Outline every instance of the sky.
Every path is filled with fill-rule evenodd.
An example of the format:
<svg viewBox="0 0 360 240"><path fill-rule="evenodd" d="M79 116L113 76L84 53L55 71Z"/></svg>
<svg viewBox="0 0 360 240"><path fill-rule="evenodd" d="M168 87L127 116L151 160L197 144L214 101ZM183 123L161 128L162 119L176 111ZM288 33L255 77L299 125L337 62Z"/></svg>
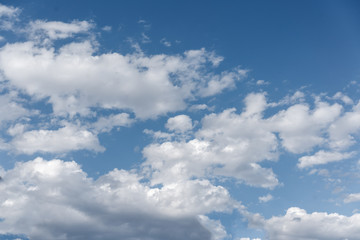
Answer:
<svg viewBox="0 0 360 240"><path fill-rule="evenodd" d="M351 0L279 1L90 1L1 0L0 8L0 239L37 239L41 240L56 239L188 240L360 240L360 2Z"/></svg>

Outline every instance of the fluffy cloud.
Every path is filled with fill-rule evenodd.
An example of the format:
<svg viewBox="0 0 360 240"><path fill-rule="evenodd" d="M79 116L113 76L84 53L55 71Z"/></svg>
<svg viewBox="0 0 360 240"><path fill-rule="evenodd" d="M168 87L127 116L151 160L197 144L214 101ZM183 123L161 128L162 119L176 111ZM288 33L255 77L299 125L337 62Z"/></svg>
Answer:
<svg viewBox="0 0 360 240"><path fill-rule="evenodd" d="M179 115L168 119L167 123L166 123L165 127L171 131L180 132L185 132L190 130L193 128L192 121L190 117L186 115Z"/></svg>
<svg viewBox="0 0 360 240"><path fill-rule="evenodd" d="M150 239L217 239L226 233L220 223L204 216L196 217L197 213L201 215L214 211L229 211L232 207L232 202L227 191L223 187L213 186L208 180L198 180L181 182L152 189L136 172L115 169L95 181L88 177L75 162L66 162L59 160L46 161L38 157L37 159L23 163L17 163L15 167L7 171L1 170L2 181L0 183L1 194L0 199L0 233L24 234L33 239ZM218 234L212 238L211 233L204 226L216 226L216 229L211 229Z"/></svg>
<svg viewBox="0 0 360 240"><path fill-rule="evenodd" d="M298 153L311 152L316 146L325 148L312 155L299 157L298 167L303 168L335 161L343 160L354 156L355 152L350 153L333 150L332 143L336 136L348 138L348 131L355 132L360 121L356 121L358 116L357 106L353 111L342 113L343 107L337 103L332 104L316 99L313 110L305 103L290 105L287 109L281 110L265 119L263 112L274 105L267 103L266 93L251 93L244 98L245 107L242 112L238 114L235 109L227 109L220 113L215 113L205 116L201 122L201 128L194 133L195 138L185 141L184 139L168 140L173 136L168 134L163 143L155 143L146 147L143 152L146 159L145 165L149 165L153 171L153 180L155 184L184 178L189 179L193 177L223 176L236 178L245 182L250 185L272 188L278 184L276 176L271 169L263 168L259 163L266 160L278 160L280 146L291 153ZM190 120L185 121L182 115L181 119L171 118L167 124L168 129L172 130L181 123L188 122L186 129L190 128ZM346 128L344 121L349 123ZM184 130L186 127L176 127Z"/></svg>
<svg viewBox="0 0 360 240"><path fill-rule="evenodd" d="M307 104L298 104L291 106L287 109L279 112L270 119L271 124L273 125L275 130L279 132L282 144L287 150L293 153L301 153L312 150L316 146L325 144L326 140L324 133L332 122L334 122L341 112L342 106L338 104L331 105L325 102L318 102L315 109L311 110Z"/></svg>
<svg viewBox="0 0 360 240"><path fill-rule="evenodd" d="M246 182L247 184L271 188L277 185L278 181L271 169L263 168L257 163L266 160L277 160L277 137L266 126L266 122L261 120L261 112L265 107L266 103L262 94L257 95L253 94L246 98L246 110L241 114L236 114L234 109L229 109L217 114L211 114L205 117L202 121L202 128L195 133L196 138L185 141L181 140L177 141L167 141L163 143L151 144L144 149L143 153L147 160L143 165L149 165L154 172L152 180L154 184L173 181L177 179L190 179L193 177L201 177L220 176L233 177ZM252 102L253 99L257 101Z"/></svg>
<svg viewBox="0 0 360 240"><path fill-rule="evenodd" d="M318 152L311 156L304 156L299 159L298 167L301 168L310 167L316 165L325 164L330 162L339 161L350 158L350 157L354 156L354 152L349 153L331 152L326 152L322 150L318 151Z"/></svg>
<svg viewBox="0 0 360 240"><path fill-rule="evenodd" d="M266 194L268 195L262 196L258 198L260 203L265 203L272 200L273 198L274 197L270 194Z"/></svg>
<svg viewBox="0 0 360 240"><path fill-rule="evenodd" d="M20 9L13 7L0 4L0 29L6 30L10 30L13 26L13 24L17 17L20 12Z"/></svg>
<svg viewBox="0 0 360 240"><path fill-rule="evenodd" d="M355 240L360 238L360 214L355 214L349 217L335 213L329 214L325 212L314 212L310 214L304 210L296 207L293 207L288 209L286 214L283 216L273 217L265 221L265 228L268 234L268 238L271 240L286 240L290 239L297 240L311 240L315 239L320 240L328 240L351 239Z"/></svg>
<svg viewBox="0 0 360 240"><path fill-rule="evenodd" d="M101 146L96 135L87 130L83 129L71 124L66 124L65 126L60 128L56 130L33 130L25 132L15 135L15 137L10 143L16 152L20 153L31 154L38 152L59 153L65 153L69 151L86 149L96 151L104 151L104 147Z"/></svg>
<svg viewBox="0 0 360 240"><path fill-rule="evenodd" d="M93 26L92 24L86 21L74 21L70 23L66 23L57 21L51 21L35 20L37 21L30 22L27 30L30 35L31 39L46 38L51 40L62 39L71 37L75 34L83 33L87 33Z"/></svg>
<svg viewBox="0 0 360 240"><path fill-rule="evenodd" d="M352 111L346 113L338 119L332 123L329 129L330 140L330 144L332 148L341 150L347 148L355 143L356 143L356 139L354 135L359 132L360 128L360 101L357 105L353 106Z"/></svg>
<svg viewBox="0 0 360 240"><path fill-rule="evenodd" d="M112 115L105 117L100 117L95 123L91 124L91 128L96 132L107 132L111 131L114 127L119 127L130 126L134 121L135 120L131 119L129 114L125 113L119 113L121 114Z"/></svg>
<svg viewBox="0 0 360 240"><path fill-rule="evenodd" d="M360 201L360 193L354 193L347 195L345 199L344 200L345 203L357 202Z"/></svg>
<svg viewBox="0 0 360 240"><path fill-rule="evenodd" d="M0 112L3 114L0 114L0 125L1 127L2 123L7 122L14 121L22 117L27 116L31 114L31 111L28 110L24 108L18 100L16 96L16 95L9 93L11 94L6 94L0 95Z"/></svg>
<svg viewBox="0 0 360 240"><path fill-rule="evenodd" d="M239 69L218 74L213 73L205 66L208 64L217 65L219 60L212 52L208 52L203 49L188 51L181 55L159 55L147 56L142 53L137 53L125 55L119 53L95 54L96 48L90 41L69 43L59 49L38 45L32 41L9 44L0 49L0 66L5 78L15 87L38 99L48 98L56 115L68 114L72 116L76 114L89 115L91 107L98 107L108 109L129 109L135 113L138 118L152 118L165 113L185 109L187 105L186 100L198 97L210 96L219 93L225 89L235 86L235 82L246 75L246 71ZM47 34L53 38L65 37L77 31L86 30L89 26L83 22L72 23L69 25L51 22L42 22L36 25L39 29L46 30Z"/></svg>

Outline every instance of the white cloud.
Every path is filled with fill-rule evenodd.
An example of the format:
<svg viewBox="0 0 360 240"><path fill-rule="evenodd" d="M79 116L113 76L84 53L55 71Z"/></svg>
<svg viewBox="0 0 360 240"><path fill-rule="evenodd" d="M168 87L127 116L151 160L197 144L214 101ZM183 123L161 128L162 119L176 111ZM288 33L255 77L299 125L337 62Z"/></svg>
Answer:
<svg viewBox="0 0 360 240"><path fill-rule="evenodd" d="M63 127L55 130L35 130L27 131L16 136L10 143L16 152L21 153L28 154L32 154L37 152L48 153L65 153L69 151L80 150L84 149L91 150L99 152L104 151L104 147L101 146L96 135L86 130L71 124L67 124Z"/></svg>
<svg viewBox="0 0 360 240"><path fill-rule="evenodd" d="M260 86L263 85L269 85L270 83L266 81L262 80L257 80L256 83L256 85Z"/></svg>
<svg viewBox="0 0 360 240"><path fill-rule="evenodd" d="M18 14L19 9L11 6L6 6L2 4L0 4L0 17L6 16L8 17L12 17Z"/></svg>
<svg viewBox="0 0 360 240"><path fill-rule="evenodd" d="M10 30L12 29L14 24L17 19L18 14L19 16L20 10L21 9L10 6L6 6L2 4L0 4L0 29L6 30Z"/></svg>
<svg viewBox="0 0 360 240"><path fill-rule="evenodd" d="M330 162L341 161L345 159L347 159L353 156L354 152L347 153L333 152L328 152L321 150L312 155L313 156L304 156L299 159L298 167L301 168L311 167L315 165L325 164Z"/></svg>
<svg viewBox="0 0 360 240"><path fill-rule="evenodd" d="M184 140L152 144L146 147L143 152L146 159L145 165L149 165L154 171L152 180L154 184L173 181L177 179L189 179L193 177L216 176L222 176L233 177L246 182L246 184L271 188L277 185L278 181L271 169L262 168L258 162L277 159L277 140L276 135L269 131L266 122L261 120L259 116L263 108L264 102L260 96L251 95L246 101L247 107L243 114L236 114L234 109L229 109L217 114L211 114L202 119L202 127L195 134L195 138L185 142ZM251 99L256 99L255 103L250 103Z"/></svg>
<svg viewBox="0 0 360 240"><path fill-rule="evenodd" d="M166 113L185 109L187 105L187 100L217 94L228 88L234 87L236 81L246 76L244 70L239 70L217 74L213 73L205 67L207 63L217 64L218 59L210 52L205 51L204 49L188 51L181 55L160 55L146 56L142 53L123 55L116 53L111 53L96 55L94 46L88 41L68 44L57 50L53 48L36 46L32 41L28 42L8 44L0 50L0 68L11 85L26 92L33 97L39 99L48 98L53 107L55 114L73 116L77 114L86 115L90 113L90 107L98 107L108 109L128 109L134 112L138 118L153 118ZM67 36L73 32L64 30L59 33L55 32L53 38ZM72 31L81 31L81 21L79 28Z"/></svg>
<svg viewBox="0 0 360 240"><path fill-rule="evenodd" d="M156 140L160 140L165 141L163 140L170 141L175 135L175 133L170 133L158 131L148 130L150 129L146 129L145 128L144 133L150 135Z"/></svg>
<svg viewBox="0 0 360 240"><path fill-rule="evenodd" d="M166 41L166 38L162 38L160 41L160 44L161 42L164 46L169 47L171 47L171 41L170 43L167 39Z"/></svg>
<svg viewBox="0 0 360 240"><path fill-rule="evenodd" d="M111 26L106 26L102 27L102 30L108 32L109 32L113 29L112 28Z"/></svg>
<svg viewBox="0 0 360 240"><path fill-rule="evenodd" d="M195 104L197 105L192 105L189 109L189 111L196 111L205 110L207 109L212 110L212 108L207 106L206 104Z"/></svg>
<svg viewBox="0 0 360 240"><path fill-rule="evenodd" d="M315 109L311 110L308 105L302 104L297 104L289 107L288 109L280 111L268 120L273 126L275 131L278 131L283 145L285 149L293 153L303 153L311 150L316 146L325 144L326 138L323 133L327 130L330 124L335 121L340 114L342 109L342 105L336 104L330 105L325 102L318 102Z"/></svg>
<svg viewBox="0 0 360 240"><path fill-rule="evenodd" d="M347 195L345 199L344 200L345 203L357 202L360 201L360 193L354 193Z"/></svg>
<svg viewBox="0 0 360 240"><path fill-rule="evenodd" d="M49 21L37 20L29 23L29 27L25 30L30 34L31 39L47 38L51 40L62 39L68 38L74 36L74 34L84 33L88 33L93 26L94 25L86 21L73 21L70 23L66 23L58 21Z"/></svg>
<svg viewBox="0 0 360 240"><path fill-rule="evenodd" d="M360 102L353 107L352 111L346 113L338 119L332 123L329 129L330 141L330 147L337 149L345 149L357 142L353 135L358 132L359 132L360 128Z"/></svg>
<svg viewBox="0 0 360 240"><path fill-rule="evenodd" d="M183 133L191 130L193 127L192 121L190 117L186 115L180 115L173 117L168 119L168 120L165 126L167 129L171 131Z"/></svg>
<svg viewBox="0 0 360 240"><path fill-rule="evenodd" d="M38 157L37 159L23 163L17 163L14 168L7 171L2 171L2 180L0 184L0 219L0 233L25 234L31 239L122 239L126 240L135 239L147 239L151 240L170 239L181 239L204 240L217 239L224 234L224 229L218 221L214 221L204 216L196 217L214 211L229 211L232 207L232 202L227 191L222 187L212 185L208 180L191 180L163 186L159 188L152 188L142 181L142 177L132 171L118 170L116 169L100 177L95 181L87 176L75 162L66 162L59 160L46 161ZM206 227L215 227L209 231ZM213 238L210 232L214 232Z"/></svg>
<svg viewBox="0 0 360 240"><path fill-rule="evenodd" d="M265 203L272 200L273 198L274 197L270 194L266 194L268 195L262 196L258 198L260 203Z"/></svg>
<svg viewBox="0 0 360 240"><path fill-rule="evenodd" d="M115 127L125 127L130 126L134 121L134 119L131 119L129 114L125 113L122 113L114 115L110 115L106 117L100 117L95 123L91 124L91 128L92 128L97 132L109 132Z"/></svg>
<svg viewBox="0 0 360 240"><path fill-rule="evenodd" d="M353 100L349 97L341 92L338 92L331 98L335 99L339 99L341 100L346 104L350 105L354 104Z"/></svg>
<svg viewBox="0 0 360 240"><path fill-rule="evenodd" d="M0 114L0 125L1 127L2 123L7 122L14 121L22 117L32 114L32 112L26 109L21 105L17 96L10 93L11 94L6 94L0 95L0 112L3 114Z"/></svg>
<svg viewBox="0 0 360 240"><path fill-rule="evenodd" d="M360 233L360 214L355 214L349 217L335 213L329 214L325 212L315 212L308 214L305 210L295 207L287 209L287 213L283 216L273 217L265 221L265 229L267 232L269 240L286 240L290 239L295 240L328 240L351 239L359 239Z"/></svg>

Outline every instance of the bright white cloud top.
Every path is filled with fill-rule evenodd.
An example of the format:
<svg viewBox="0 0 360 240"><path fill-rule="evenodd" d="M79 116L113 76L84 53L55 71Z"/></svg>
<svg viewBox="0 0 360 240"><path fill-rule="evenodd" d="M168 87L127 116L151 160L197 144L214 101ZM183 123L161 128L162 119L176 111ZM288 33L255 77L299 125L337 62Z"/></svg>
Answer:
<svg viewBox="0 0 360 240"><path fill-rule="evenodd" d="M125 49L110 48L104 37L122 29L109 23L97 23L95 19L82 20L77 17L47 20L43 17L28 15L25 8L0 4L0 113L0 239L138 239L161 240L170 239L209 240L246 239L293 240L360 239L360 218L356 205L360 200L358 185L360 181L358 154L360 130L360 116L359 85L356 80L347 81L341 89L312 90L310 86L280 88L269 80L256 80L251 74L255 69L227 63L227 58L219 55L216 48L207 47L176 49L182 41L161 35L155 45L151 38L151 24L139 17L135 23L142 26L138 39L123 37L129 46ZM154 51L148 44L164 49Z"/></svg>

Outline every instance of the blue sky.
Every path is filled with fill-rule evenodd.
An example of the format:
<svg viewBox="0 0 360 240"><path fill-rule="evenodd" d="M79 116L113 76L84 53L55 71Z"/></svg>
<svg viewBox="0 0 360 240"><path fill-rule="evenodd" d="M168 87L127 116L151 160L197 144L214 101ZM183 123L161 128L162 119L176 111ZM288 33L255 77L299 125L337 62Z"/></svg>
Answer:
<svg viewBox="0 0 360 240"><path fill-rule="evenodd" d="M360 123L360 6L358 1L188 1L105 1L16 1L1 1L0 10L0 239L158 239L261 240L360 239L360 173L359 143Z"/></svg>

